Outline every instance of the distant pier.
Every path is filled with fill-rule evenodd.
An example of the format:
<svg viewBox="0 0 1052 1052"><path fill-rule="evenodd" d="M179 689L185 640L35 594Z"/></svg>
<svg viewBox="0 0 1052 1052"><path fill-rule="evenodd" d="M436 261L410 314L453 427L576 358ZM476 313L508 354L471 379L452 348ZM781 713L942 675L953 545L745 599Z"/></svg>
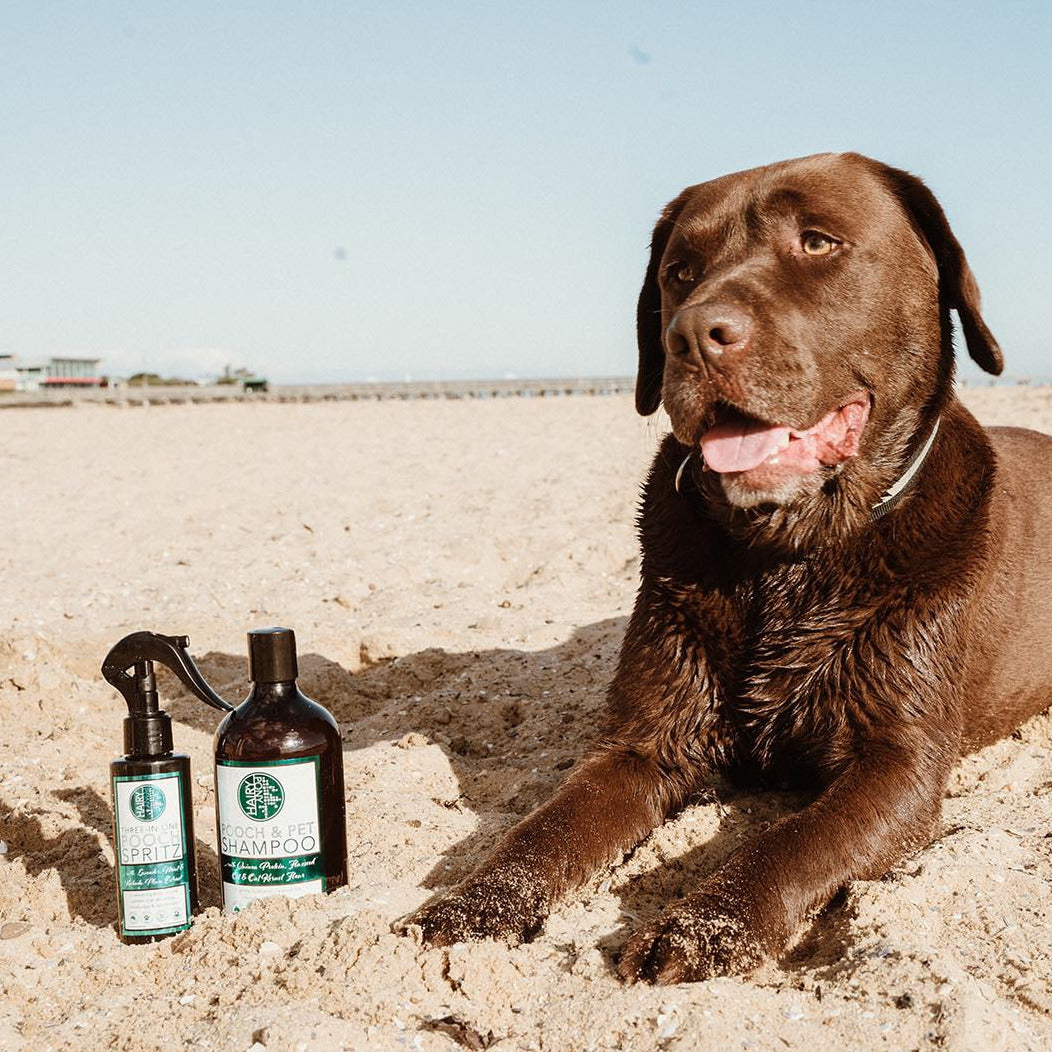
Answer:
<svg viewBox="0 0 1052 1052"><path fill-rule="evenodd" d="M480 400L506 398L597 396L626 395L635 392L635 377L595 377L591 378L529 379L293 385L273 384L264 392L246 390L239 385L183 385L117 386L98 388L41 390L29 392L0 392L0 408L48 407L99 404L118 406L199 404L234 402L249 403L284 403L446 400ZM961 387L1014 386L1044 386L1048 380L1013 379L967 380L957 379Z"/></svg>
<svg viewBox="0 0 1052 1052"><path fill-rule="evenodd" d="M635 380L629 376L561 379L452 381L297 385L271 384L266 392L247 391L236 385L179 385L119 386L86 390L44 390L0 394L0 408L104 404L117 406L199 404L230 402L269 402L290 403L359 401L478 400L517 397L561 397L618 395L634 392Z"/></svg>

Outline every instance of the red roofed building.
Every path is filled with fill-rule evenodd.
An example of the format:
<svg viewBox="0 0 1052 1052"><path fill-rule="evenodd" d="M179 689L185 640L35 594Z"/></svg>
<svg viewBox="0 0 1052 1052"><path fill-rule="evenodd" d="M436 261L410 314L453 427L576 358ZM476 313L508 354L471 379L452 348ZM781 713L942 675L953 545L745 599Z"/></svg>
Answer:
<svg viewBox="0 0 1052 1052"><path fill-rule="evenodd" d="M24 361L12 354L0 354L0 390L32 391L42 388L65 387L99 387L104 382L98 371L100 359L77 357L52 357L46 360Z"/></svg>
<svg viewBox="0 0 1052 1052"><path fill-rule="evenodd" d="M99 358L51 357L48 364L47 374L43 380L43 385L49 387L62 386L73 386L80 387L101 385L102 379L98 372Z"/></svg>

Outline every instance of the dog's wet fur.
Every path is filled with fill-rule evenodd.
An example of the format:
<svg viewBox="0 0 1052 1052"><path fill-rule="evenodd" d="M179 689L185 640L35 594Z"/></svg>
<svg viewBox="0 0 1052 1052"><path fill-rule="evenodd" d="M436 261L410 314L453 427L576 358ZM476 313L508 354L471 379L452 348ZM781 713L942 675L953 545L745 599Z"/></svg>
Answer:
<svg viewBox="0 0 1052 1052"><path fill-rule="evenodd" d="M508 833L489 860L459 886L409 919L432 945L479 938L528 939L541 928L552 903L647 835L715 772L767 782L801 781L817 787L815 800L740 848L693 893L630 939L618 964L623 977L668 983L743 972L782 950L808 916L851 880L878 877L934 835L949 772L962 754L1002 737L1052 702L1052 577L1052 438L1028 430L980 427L955 396L951 311L957 312L970 356L989 373L1000 373L1003 355L981 316L977 284L937 200L917 177L855 154L826 154L761 167L688 188L663 209L638 305L638 411L649 415L663 402L673 423L647 478L640 514L642 581L610 690L607 718L595 745L553 799ZM851 399L869 411L863 427L814 471L793 471L773 459L747 471L706 471L700 440L720 420L806 430ZM931 449L899 504L878 519L872 512L939 423ZM678 488L674 476L691 453Z"/></svg>

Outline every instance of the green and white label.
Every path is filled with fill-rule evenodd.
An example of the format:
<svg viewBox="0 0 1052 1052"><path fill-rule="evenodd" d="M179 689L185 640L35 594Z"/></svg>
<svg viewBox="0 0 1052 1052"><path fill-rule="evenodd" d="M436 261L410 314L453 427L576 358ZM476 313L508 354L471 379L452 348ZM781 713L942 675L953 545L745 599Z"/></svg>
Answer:
<svg viewBox="0 0 1052 1052"><path fill-rule="evenodd" d="M190 896L185 823L179 775L169 774L118 776L113 779L120 921L122 933L128 935L156 935L184 930L190 926Z"/></svg>
<svg viewBox="0 0 1052 1052"><path fill-rule="evenodd" d="M325 891L325 873L319 805L320 781L320 762L317 756L277 761L217 761L216 772L221 870L224 909L236 913L256 899L277 894L294 897Z"/></svg>

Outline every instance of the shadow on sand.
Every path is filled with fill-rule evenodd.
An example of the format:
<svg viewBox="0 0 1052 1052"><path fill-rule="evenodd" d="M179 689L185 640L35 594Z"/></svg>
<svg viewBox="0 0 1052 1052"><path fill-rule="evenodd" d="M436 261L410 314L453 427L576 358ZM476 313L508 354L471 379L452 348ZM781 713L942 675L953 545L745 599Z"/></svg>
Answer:
<svg viewBox="0 0 1052 1052"><path fill-rule="evenodd" d="M468 809L478 818L476 830L446 850L422 883L427 888L442 889L463 878L483 861L503 832L553 794L575 762L585 754L599 726L626 620L618 617L578 628L568 640L546 650L483 649L458 653L435 648L368 665L353 673L320 654L300 656L300 687L328 708L341 724L347 753L417 733L441 747L457 780L459 794L440 802L452 809ZM614 885L629 923L600 946L612 961L637 923L655 918L676 899L691 892L741 844L811 797L804 793L743 788L716 777L693 802L718 807L721 819L717 831L684 854ZM831 959L842 949L843 899L834 902L784 962L789 967ZM246 661L238 656L209 652L198 663L218 691L233 702L243 698L248 688ZM175 718L209 731L215 727L214 715L174 690L169 710Z"/></svg>
<svg viewBox="0 0 1052 1052"><path fill-rule="evenodd" d="M49 870L56 872L62 885L70 914L100 928L115 926L117 918L114 866L101 848L97 834L101 834L113 849L112 804L91 787L74 787L55 791L55 797L75 807L82 825L49 837L41 814L16 810L0 796L0 838L8 843L8 860L20 859L30 875L36 877ZM201 908L219 904L218 860L214 848L199 838L195 837Z"/></svg>

